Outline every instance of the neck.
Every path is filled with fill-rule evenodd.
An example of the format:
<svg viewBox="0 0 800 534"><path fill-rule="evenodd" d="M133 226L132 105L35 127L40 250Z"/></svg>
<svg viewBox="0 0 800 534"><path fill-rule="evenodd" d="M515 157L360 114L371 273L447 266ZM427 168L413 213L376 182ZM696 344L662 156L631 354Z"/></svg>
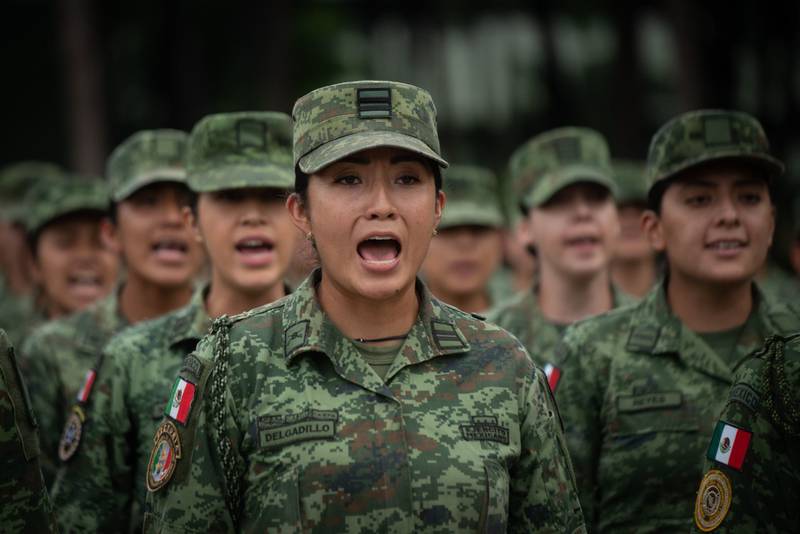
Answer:
<svg viewBox="0 0 800 534"><path fill-rule="evenodd" d="M562 324L570 324L582 319L608 311L613 307L613 297L608 272L604 271L589 277L568 277L555 272L542 266L538 296L538 301L543 314L550 321Z"/></svg>
<svg viewBox="0 0 800 534"><path fill-rule="evenodd" d="M206 309L210 318L216 318L225 315L235 315L279 299L286 295L282 280L260 291L247 293L231 287L220 280L214 271L212 275L212 282L206 300Z"/></svg>
<svg viewBox="0 0 800 534"><path fill-rule="evenodd" d="M491 299L488 293L485 289L469 293L451 293L429 286L432 293L440 300L469 313L477 313L484 312L491 307Z"/></svg>
<svg viewBox="0 0 800 534"><path fill-rule="evenodd" d="M695 332L708 332L721 331L734 328L743 324L750 314L753 306L752 291L752 284L750 280L733 284L711 285L704 281L687 278L671 274L667 285L667 299L672 311L687 328Z"/></svg>
<svg viewBox="0 0 800 534"><path fill-rule="evenodd" d="M512 269L512 284L515 292L521 292L529 290L532 287L535 274L530 272L515 270Z"/></svg>
<svg viewBox="0 0 800 534"><path fill-rule="evenodd" d="M418 313L419 303L413 283L392 297L384 300L373 300L347 291L325 274L323 269L321 280L317 288L317 296L320 306L340 332L350 339L358 338L375 339L406 334L410 330L416 319Z"/></svg>
<svg viewBox="0 0 800 534"><path fill-rule="evenodd" d="M638 297L644 296L654 285L657 277L656 264L652 257L645 258L628 261L617 260L612 263L611 276L614 284L627 294Z"/></svg>
<svg viewBox="0 0 800 534"><path fill-rule="evenodd" d="M191 297L193 290L192 284L188 283L184 285L172 287L165 287L150 283L129 272L119 298L119 306L122 314L130 324L155 318L180 308L187 304Z"/></svg>

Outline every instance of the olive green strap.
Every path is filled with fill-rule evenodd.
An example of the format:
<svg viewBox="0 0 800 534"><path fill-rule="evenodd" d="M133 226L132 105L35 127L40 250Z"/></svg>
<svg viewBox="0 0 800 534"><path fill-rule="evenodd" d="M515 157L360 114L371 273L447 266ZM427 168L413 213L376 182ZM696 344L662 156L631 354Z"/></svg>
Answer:
<svg viewBox="0 0 800 534"><path fill-rule="evenodd" d="M765 367L766 371L762 375L762 391L767 392L764 401L764 409L770 418L780 431L791 436L800 436L800 411L794 399L794 393L786 377L784 350L786 339L778 336L774 336L767 340L763 356L767 363Z"/></svg>

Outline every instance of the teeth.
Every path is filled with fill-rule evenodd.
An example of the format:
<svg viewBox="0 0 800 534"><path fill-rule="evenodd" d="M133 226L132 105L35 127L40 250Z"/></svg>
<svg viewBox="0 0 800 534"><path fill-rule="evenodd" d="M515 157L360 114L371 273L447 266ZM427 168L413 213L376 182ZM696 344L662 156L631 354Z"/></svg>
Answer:
<svg viewBox="0 0 800 534"><path fill-rule="evenodd" d="M394 238L387 236L373 236L375 237L370 237L369 240L382 241L390 240L394 240Z"/></svg>
<svg viewBox="0 0 800 534"><path fill-rule="evenodd" d="M721 241L712 244L710 248L725 250L737 248L743 246L743 243L739 241Z"/></svg>

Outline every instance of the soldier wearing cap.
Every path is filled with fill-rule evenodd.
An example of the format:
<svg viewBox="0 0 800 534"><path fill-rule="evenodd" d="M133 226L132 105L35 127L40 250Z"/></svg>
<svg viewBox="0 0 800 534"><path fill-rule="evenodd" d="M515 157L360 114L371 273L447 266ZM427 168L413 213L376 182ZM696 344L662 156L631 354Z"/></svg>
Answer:
<svg viewBox="0 0 800 534"><path fill-rule="evenodd" d="M399 82L347 82L318 89L299 99L294 108L295 192L286 203L291 215L318 250L321 266L290 297L232 318L220 318L179 373L194 399L164 419L156 437L145 521L145 530L370 532L548 530L583 532L583 525L557 414L544 378L515 339L502 330L436 300L416 277L444 205L439 168L446 165L440 154L433 101L426 91Z"/></svg>
<svg viewBox="0 0 800 534"><path fill-rule="evenodd" d="M642 229L641 218L647 207L647 183L644 163L630 160L616 160L612 166L617 185L618 193L616 200L621 229L619 239L615 248L611 265L611 274L613 283L627 294L641 298L656 284L658 273L655 253Z"/></svg>
<svg viewBox="0 0 800 534"><path fill-rule="evenodd" d="M87 418L80 446L62 466L53 493L61 528L67 531L111 531L130 524L130 531L141 531L146 484L155 484L148 465L160 416L171 409L170 390L183 360L206 333L213 317L236 314L285 296L283 280L299 234L285 209L285 199L293 187L291 121L287 114L264 112L241 112L207 116L195 126L188 140L187 161L188 185L197 196L192 209L185 208L185 214L206 251L211 263L211 283L198 288L188 306L159 318L136 325L118 334L107 344L96 380L96 392L82 410Z"/></svg>
<svg viewBox="0 0 800 534"><path fill-rule="evenodd" d="M640 303L580 323L569 329L556 353L561 376L555 395L564 415L565 428L588 525L598 532L646 532L688 530L694 492L701 473L699 459L705 450L737 370L748 354L772 334L785 334L800 329L800 316L789 303L777 302L761 293L752 282L767 255L774 227L774 210L768 187L771 178L782 173L782 164L770 155L766 135L756 119L739 111L700 110L680 115L663 126L652 138L648 157L649 207L643 218L645 231L652 246L666 255L667 275Z"/></svg>
<svg viewBox="0 0 800 534"><path fill-rule="evenodd" d="M609 265L619 232L619 224L614 198L616 187L612 177L608 146L602 135L588 128L565 127L543 133L528 141L511 156L510 166L520 208L525 218L524 229L537 252L538 273L537 282L533 288L501 304L489 315L489 319L512 333L523 343L535 362L544 367L552 384L558 381L557 370L553 370L551 353L567 326L575 321L610 310L615 306L629 302L630 298L615 290L610 281Z"/></svg>
<svg viewBox="0 0 800 534"><path fill-rule="evenodd" d="M492 303L492 297L488 285L490 279L500 264L502 252L502 230L504 223L496 176L488 169L472 166L452 166L447 169L443 185L447 200L438 228L438 232L432 241L421 272L431 292L439 299L464 311L480 313L488 310Z"/></svg>
<svg viewBox="0 0 800 534"><path fill-rule="evenodd" d="M203 259L201 247L193 237L180 211L189 203L190 193L185 183L184 157L186 134L175 130L140 131L118 146L108 160L107 169L111 198L110 218L102 224L103 240L122 256L126 272L125 281L107 297L80 312L42 325L25 340L21 349L30 383L34 407L39 418L47 482L54 474L57 457L68 455L79 443L84 417L80 404L88 400L96 374L94 370L103 347L111 336L129 324L156 317L185 305L191 298L195 276ZM66 426L67 432L58 440ZM68 410L77 401L77 407Z"/></svg>

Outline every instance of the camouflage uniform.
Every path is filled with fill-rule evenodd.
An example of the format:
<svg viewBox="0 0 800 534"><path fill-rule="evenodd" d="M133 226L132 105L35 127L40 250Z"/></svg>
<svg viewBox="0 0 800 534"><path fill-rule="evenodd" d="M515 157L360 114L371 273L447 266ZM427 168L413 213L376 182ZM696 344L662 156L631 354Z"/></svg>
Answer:
<svg viewBox="0 0 800 534"><path fill-rule="evenodd" d="M145 531L332 531L440 532L487 530L583 532L583 524L557 413L543 376L518 342L504 331L435 300L418 281L419 315L383 381L360 355L353 342L339 332L319 306L314 292L322 274L317 270L292 296L234 318L221 318L181 369L171 411L158 428L147 474L148 492ZM295 161L302 172L311 173L349 154L376 146L407 148L441 164L431 96L416 87L390 82L351 82L320 89L299 100L295 107Z"/></svg>
<svg viewBox="0 0 800 534"><path fill-rule="evenodd" d="M774 337L767 341L766 346L740 367L719 420L718 429L706 453L705 474L700 484L695 505L695 531L784 533L800 531L800 518L796 508L800 498L800 366L800 334L787 338Z"/></svg>
<svg viewBox="0 0 800 534"><path fill-rule="evenodd" d="M37 431L37 423L32 411L30 400L16 362L14 352L4 331L0 330L0 457L2 461L2 473L0 477L0 522L3 532L28 532L35 533L55 531L55 520L39 465L39 445Z"/></svg>
<svg viewBox="0 0 800 534"><path fill-rule="evenodd" d="M119 310L118 297L121 287L104 299L77 313L42 325L24 340L21 348L26 374L29 378L35 410L40 421L45 476L49 483L55 475L58 441L67 420L68 408L76 401L76 395L87 381L87 370L96 366L103 347L112 336L129 324ZM116 201L123 200L141 188L152 183L168 181L185 182L185 171L182 167L186 134L175 130L156 130L136 133L117 147L108 160L107 173L111 187L110 196ZM28 223L34 226L41 217L33 214ZM79 426L79 422L70 416L70 423Z"/></svg>
<svg viewBox="0 0 800 534"><path fill-rule="evenodd" d="M694 491L701 472L701 458L736 370L749 353L770 336L800 330L800 312L789 304L773 300L753 286L753 310L728 354L717 353L701 336L689 330L669 309L664 281L653 289L639 304L583 321L570 328L555 353L560 380L554 393L564 416L565 430L577 478L582 506L590 528L599 532L646 532L688 530ZM690 112L668 123L652 140L648 170L651 180L650 194L662 194L653 189L692 165L721 158L758 160L775 173L777 162L767 155L766 139L754 119L734 112Z"/></svg>
<svg viewBox="0 0 800 534"><path fill-rule="evenodd" d="M150 456L153 435L163 414L170 388L185 356L192 352L211 324L205 306L206 289L196 291L188 306L153 321L148 321L125 330L111 340L103 351L103 361L98 370L94 395L80 405L86 420L80 446L69 460L62 464L53 492L54 501L59 511L59 525L67 531L140 531L145 495L145 470ZM207 116L197 124L190 135L187 156L187 178L190 188L197 193L248 187L271 187L287 190L291 188L294 178L291 169L291 121L289 115L267 112L241 112Z"/></svg>
<svg viewBox="0 0 800 534"><path fill-rule="evenodd" d="M524 212L541 206L566 187L581 182L595 183L607 188L613 195L617 195L617 187L611 176L609 151L605 139L598 133L590 129L567 127L546 132L535 137L514 152L510 162L511 176L519 203L519 208ZM537 365L545 367L552 363L551 353L563 334L565 325L557 325L544 317L538 303L538 288L534 287L531 291L521 293L502 303L489 313L488 319L512 333L521 341ZM631 303L632 299L612 287L615 307Z"/></svg>

